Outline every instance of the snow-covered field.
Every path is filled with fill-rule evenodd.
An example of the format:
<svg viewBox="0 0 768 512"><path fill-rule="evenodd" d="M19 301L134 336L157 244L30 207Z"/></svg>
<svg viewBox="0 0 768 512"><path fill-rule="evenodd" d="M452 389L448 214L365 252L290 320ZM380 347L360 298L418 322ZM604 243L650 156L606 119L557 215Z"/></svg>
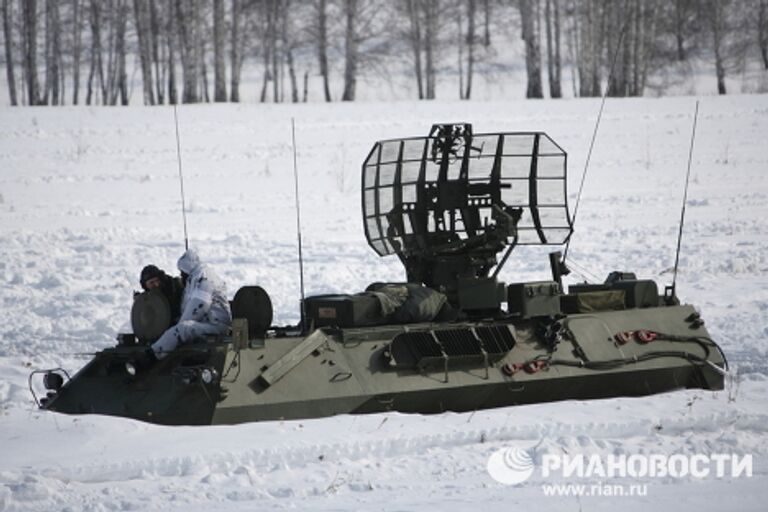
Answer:
<svg viewBox="0 0 768 512"><path fill-rule="evenodd" d="M117 418L65 416L37 411L27 390L27 375L32 369L58 367L76 371L94 351L110 346L126 320L141 266L151 262L171 271L184 246L172 109L168 108L96 108L0 109L0 510L252 510L289 508L330 510L505 509L527 507L562 510L666 509L691 510L764 510L768 494L768 217L768 95L706 97L701 102L678 284L682 300L697 305L733 365L728 390L721 392L685 391L647 398L558 403L436 416L379 415L199 428L166 428ZM544 130L569 153L570 199L573 205L600 99L554 101L182 106L179 113L190 241L227 281L231 296L241 284L260 284L271 293L278 324L297 321L299 296L290 119L296 118L306 293L361 291L371 281L403 278L397 258L380 259L366 246L360 216L360 166L375 139L426 134L433 122L469 121L476 131ZM610 270L630 270L664 284L670 283L695 99L608 99L587 179L569 259L591 280L602 280ZM518 487L496 483L485 470L493 452L512 445L531 449L538 464L544 454L752 454L753 477L568 479L558 482L618 485L648 484L646 496L545 496L540 472ZM516 251L499 277L508 282L548 277L547 251L523 248Z"/></svg>

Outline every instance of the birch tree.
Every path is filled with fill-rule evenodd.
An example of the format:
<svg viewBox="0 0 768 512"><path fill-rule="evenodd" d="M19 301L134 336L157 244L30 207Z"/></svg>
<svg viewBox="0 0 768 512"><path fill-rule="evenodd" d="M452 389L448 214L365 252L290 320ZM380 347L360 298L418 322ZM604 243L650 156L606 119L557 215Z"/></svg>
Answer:
<svg viewBox="0 0 768 512"><path fill-rule="evenodd" d="M327 51L328 49L328 31L327 8L327 4L326 0L319 0L317 7L317 23L318 27L317 34L317 47L319 66L323 84L324 97L326 102L332 102L330 91L329 80L329 71Z"/></svg>
<svg viewBox="0 0 768 512"><path fill-rule="evenodd" d="M540 51L539 36L536 24L536 16L538 4L538 0L519 0L519 7L522 23L522 38L525 44L525 56L527 76L527 83L526 98L543 98L541 78L541 58Z"/></svg>
<svg viewBox="0 0 768 512"><path fill-rule="evenodd" d="M60 97L63 86L63 73L61 39L61 29L59 5L55 0L46 0L45 10L45 83L42 104L59 105L62 98Z"/></svg>
<svg viewBox="0 0 768 512"><path fill-rule="evenodd" d="M424 89L421 54L422 56L422 38L421 15L422 9L421 4L421 0L406 0L406 6L409 25L409 30L407 37L410 48L413 54L414 74L417 85L417 91L418 99L424 99Z"/></svg>
<svg viewBox="0 0 768 512"><path fill-rule="evenodd" d="M199 86L199 77L200 73L198 52L199 46L197 29L198 25L195 19L197 12L197 0L176 0L175 4L180 46L183 80L182 103L196 103L200 101Z"/></svg>
<svg viewBox="0 0 768 512"><path fill-rule="evenodd" d="M72 30L73 50L72 79L73 86L72 97L72 105L79 105L80 79L82 33L82 4L81 0L73 0L73 21Z"/></svg>
<svg viewBox="0 0 768 512"><path fill-rule="evenodd" d="M468 0L466 4L467 8L467 32L465 42L467 48L466 81L465 88L460 93L461 99L470 99L471 97L473 79L475 62L476 30L476 22L477 0ZM461 12L461 4L459 4L459 12Z"/></svg>
<svg viewBox="0 0 768 512"><path fill-rule="evenodd" d="M239 88L242 62L241 39L240 31L241 23L241 4L240 0L232 0L231 9L231 18L232 16L230 39L230 101L235 102L240 102L240 97Z"/></svg>
<svg viewBox="0 0 768 512"><path fill-rule="evenodd" d="M142 86L144 105L155 105L155 99L153 86L152 59L151 33L150 29L151 21L150 8L147 0L134 0L134 13L138 44L138 48L142 78Z"/></svg>
<svg viewBox="0 0 768 512"><path fill-rule="evenodd" d="M89 12L90 29L91 36L90 59L89 74L87 82L86 105L91 105L94 98L94 80L98 79L101 90L105 89L101 39L101 6L99 2L91 2Z"/></svg>
<svg viewBox="0 0 768 512"><path fill-rule="evenodd" d="M425 63L426 99L435 99L436 76L435 75L435 54L436 28L435 24L439 7L439 0L424 0L423 5L425 24L425 34L424 41Z"/></svg>
<svg viewBox="0 0 768 512"><path fill-rule="evenodd" d="M712 47L714 54L717 85L718 94L722 95L726 94L725 73L725 48L723 42L725 36L726 24L726 8L725 1L721 0L708 0L706 13L712 40Z"/></svg>
<svg viewBox="0 0 768 512"><path fill-rule="evenodd" d="M355 97L357 75L358 57L358 37L356 31L356 26L358 14L358 0L344 0L345 28L345 56L344 79L344 87L342 95L342 101L354 101Z"/></svg>
<svg viewBox="0 0 768 512"><path fill-rule="evenodd" d="M547 59L547 66L550 96L552 98L558 98L562 97L561 84L561 43L560 8L559 4L561 0L545 0L545 16Z"/></svg>
<svg viewBox="0 0 768 512"><path fill-rule="evenodd" d="M10 102L12 106L17 106L18 102L14 64L13 47L14 49L12 1L10 0L2 0L2 10L4 37L4 41L6 68L6 73L8 88Z"/></svg>
<svg viewBox="0 0 768 512"><path fill-rule="evenodd" d="M40 91L37 70L37 4L36 0L21 0L21 8L23 32L22 36L23 46L24 68L24 78L27 88L27 100L29 105L37 105L41 104Z"/></svg>
<svg viewBox="0 0 768 512"><path fill-rule="evenodd" d="M764 69L768 70L768 0L759 0L757 20L757 28L758 44L763 63Z"/></svg>
<svg viewBox="0 0 768 512"><path fill-rule="evenodd" d="M227 101L226 83L225 52L225 17L224 0L213 0L213 35L214 57L214 101L219 102L223 102Z"/></svg>

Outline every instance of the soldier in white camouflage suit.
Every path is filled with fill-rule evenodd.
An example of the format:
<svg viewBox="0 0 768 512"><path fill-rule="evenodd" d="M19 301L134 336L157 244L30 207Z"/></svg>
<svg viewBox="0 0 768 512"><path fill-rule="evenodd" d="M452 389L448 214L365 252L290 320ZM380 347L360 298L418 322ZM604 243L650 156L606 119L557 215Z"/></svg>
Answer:
<svg viewBox="0 0 768 512"><path fill-rule="evenodd" d="M158 359L162 359L180 344L202 338L208 335L218 335L225 334L231 326L232 319L225 285L212 269L201 262L199 256L193 249L189 249L182 255L177 264L185 284L181 305L181 316L178 323L167 330L151 347L152 355Z"/></svg>

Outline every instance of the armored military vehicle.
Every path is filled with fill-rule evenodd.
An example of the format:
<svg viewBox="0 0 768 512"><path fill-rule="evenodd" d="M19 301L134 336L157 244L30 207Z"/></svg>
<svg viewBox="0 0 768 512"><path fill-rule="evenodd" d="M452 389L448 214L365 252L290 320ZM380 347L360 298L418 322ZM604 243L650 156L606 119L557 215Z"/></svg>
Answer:
<svg viewBox="0 0 768 512"><path fill-rule="evenodd" d="M684 388L722 389L727 364L723 353L709 335L696 309L679 301L672 286L660 292L656 283L625 271L610 272L603 283L572 285L565 291L561 277L568 271L559 252L549 253L551 274L536 282L502 283L497 276L515 247L525 245L562 245L573 231L566 190L567 152L542 132L473 134L471 125L435 125L427 136L376 142L362 166L362 210L365 236L378 256L398 256L406 270L402 283L375 283L360 293L307 297L302 304L302 322L297 326L273 327L270 296L258 286L241 287L232 301L233 325L229 336L184 345L144 372L136 372L133 363L171 323L167 301L156 291L136 295L132 312L133 333L118 335L118 345L101 351L71 378L61 369L34 372L29 381L41 374L48 394L37 401L43 409L73 414L94 413L121 416L162 424L222 424L376 412L435 413L472 410L548 401L644 395Z"/></svg>

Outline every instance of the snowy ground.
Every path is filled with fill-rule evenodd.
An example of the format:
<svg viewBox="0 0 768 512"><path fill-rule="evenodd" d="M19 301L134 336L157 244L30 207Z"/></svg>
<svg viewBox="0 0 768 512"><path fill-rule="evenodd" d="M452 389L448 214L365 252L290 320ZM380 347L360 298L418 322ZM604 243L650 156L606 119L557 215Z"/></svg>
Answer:
<svg viewBox="0 0 768 512"><path fill-rule="evenodd" d="M26 387L29 370L59 366L74 371L85 363L88 354L108 346L126 320L141 266L151 262L172 271L183 244L173 116L170 108L118 108L0 109L0 468L0 510L244 510L282 508L334 510L497 509L531 505L560 510L676 508L682 510L763 510L768 494L768 221L768 95L705 97L701 103L678 285L683 300L699 306L712 335L720 342L734 367L729 389L719 393L692 391L645 398L561 403L435 416L380 415L200 428L165 428L117 418L64 416L36 411ZM403 278L397 259L379 259L365 244L360 217L359 167L376 139L425 134L434 121L473 121L475 131L545 130L568 151L572 207L600 100L336 104L183 106L179 112L190 240L226 279L231 296L241 284L260 284L271 293L278 323L296 322L299 292L289 119L296 117L307 294L361 290L371 281ZM664 284L670 283L694 103L694 98L608 100L578 216L570 261L592 280L602 280L610 270L630 270ZM753 454L755 475L750 478L614 479L610 484L648 484L647 495L639 497L544 496L539 473L520 486L508 487L495 482L484 469L491 452L514 444L530 448L538 461L543 453ZM500 275L505 282L547 278L548 264L541 250L518 249Z"/></svg>

